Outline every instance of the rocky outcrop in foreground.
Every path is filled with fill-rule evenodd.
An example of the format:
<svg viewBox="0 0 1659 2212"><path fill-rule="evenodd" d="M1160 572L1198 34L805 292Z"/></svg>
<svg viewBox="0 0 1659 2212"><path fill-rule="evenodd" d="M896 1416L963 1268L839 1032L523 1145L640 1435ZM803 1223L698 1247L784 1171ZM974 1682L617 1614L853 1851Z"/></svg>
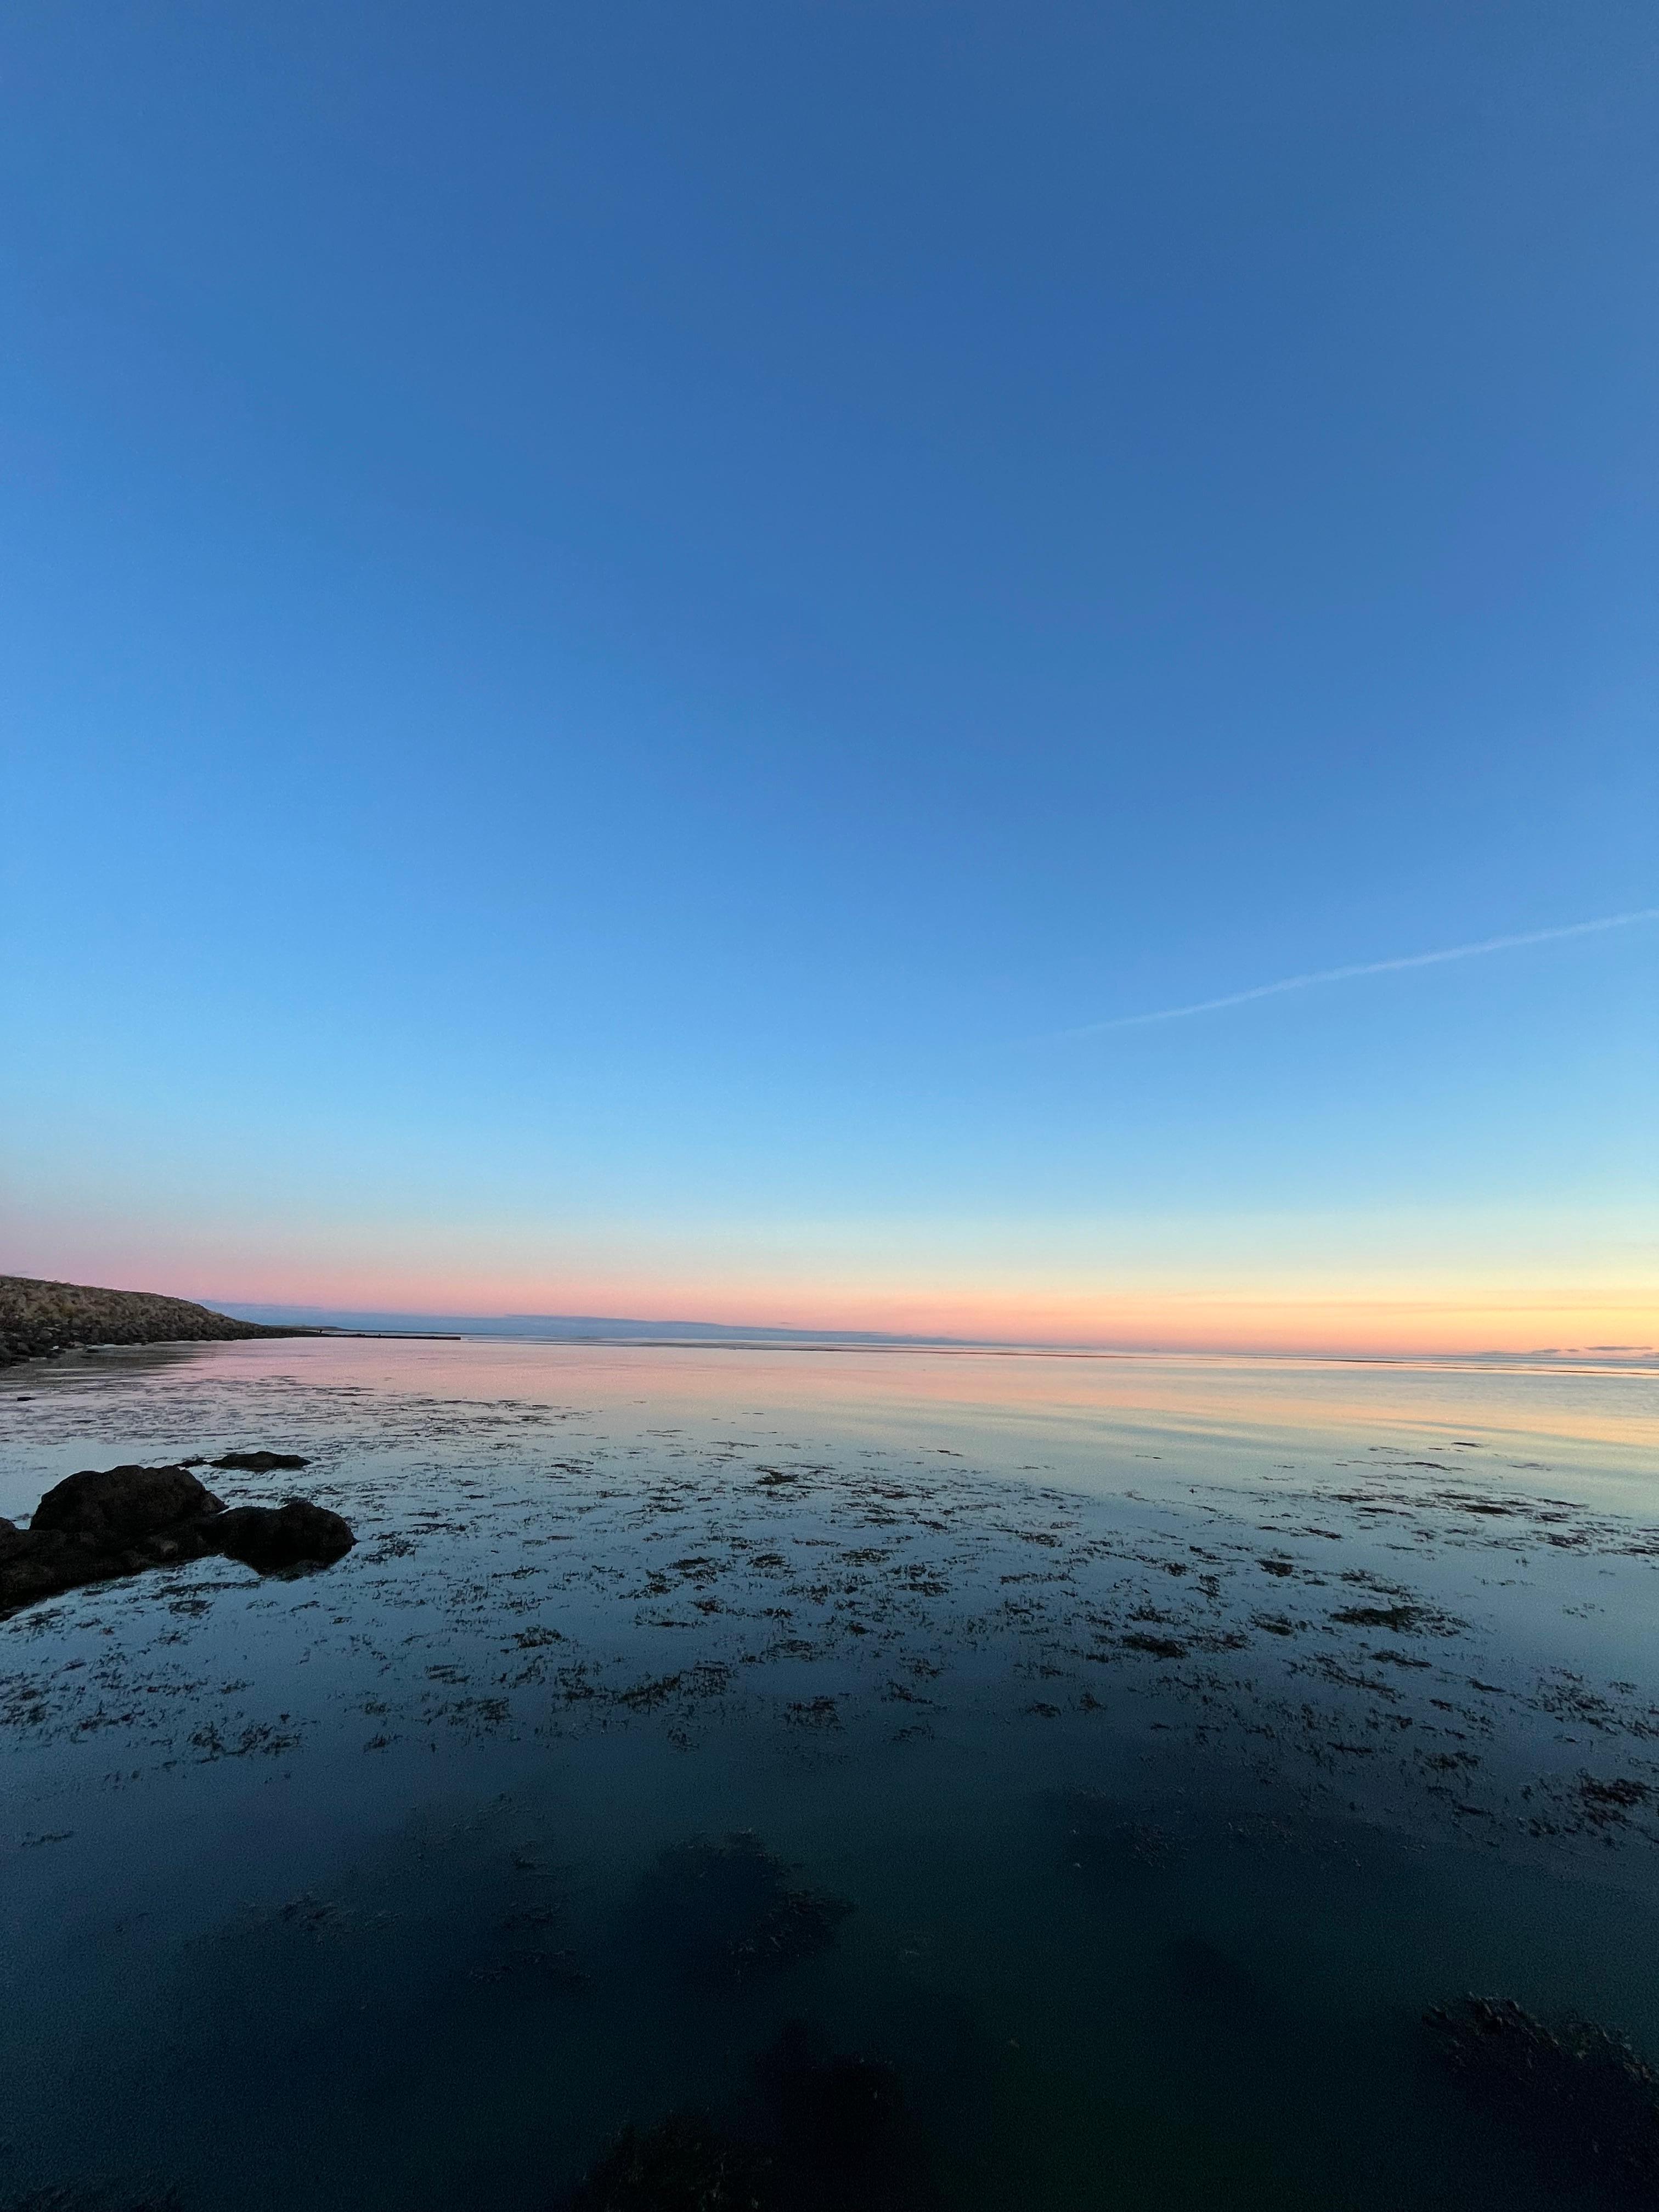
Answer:
<svg viewBox="0 0 1659 2212"><path fill-rule="evenodd" d="M228 1556L265 1573L332 1564L356 1541L347 1522L327 1509L295 1498L278 1507L227 1507L184 1465L158 1468L131 1466L71 1474L43 1495L27 1530L0 1518L0 1615L75 1588L215 1554Z"/></svg>
<svg viewBox="0 0 1659 2212"><path fill-rule="evenodd" d="M180 1341L206 1341L317 1334L314 1329L282 1328L238 1321L189 1301L155 1294L118 1291L11 1276L0 1276L0 1366L16 1360L49 1356L88 1345L132 1345Z"/></svg>

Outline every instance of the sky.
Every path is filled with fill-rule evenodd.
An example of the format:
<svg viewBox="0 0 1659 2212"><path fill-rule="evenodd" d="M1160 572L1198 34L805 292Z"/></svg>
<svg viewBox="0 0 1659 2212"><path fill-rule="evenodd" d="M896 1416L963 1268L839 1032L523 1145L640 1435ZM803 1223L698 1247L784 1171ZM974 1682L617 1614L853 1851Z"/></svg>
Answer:
<svg viewBox="0 0 1659 2212"><path fill-rule="evenodd" d="M1638 0L978 3L978 0L251 0L234 7L42 0L9 15L1 54L0 738L0 1268L199 1297L453 1312L580 1312L1162 1347L1433 1352L1653 1344L1659 1333L1659 18Z"/></svg>

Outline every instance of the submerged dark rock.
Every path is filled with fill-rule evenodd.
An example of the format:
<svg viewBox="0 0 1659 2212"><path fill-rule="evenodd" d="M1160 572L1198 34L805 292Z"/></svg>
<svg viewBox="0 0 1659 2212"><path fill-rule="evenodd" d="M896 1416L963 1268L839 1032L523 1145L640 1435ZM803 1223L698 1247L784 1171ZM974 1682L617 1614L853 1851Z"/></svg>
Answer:
<svg viewBox="0 0 1659 2212"><path fill-rule="evenodd" d="M939 2203L925 2137L908 2110L900 2074L887 2062L831 2052L819 2035L799 2022L791 2022L754 2065L757 2100L742 2130L721 2128L699 2112L672 2114L647 2130L627 2130L565 2202L566 2212L934 2212Z"/></svg>
<svg viewBox="0 0 1659 2212"><path fill-rule="evenodd" d="M719 2132L702 2114L672 2114L647 2131L628 2129L565 2202L568 2212L769 2212L777 2201L771 2191L771 2162L758 2150Z"/></svg>
<svg viewBox="0 0 1659 2212"><path fill-rule="evenodd" d="M1553 2029L1511 2000L1470 1996L1451 2005L1433 2008L1424 2018L1436 2057L1458 2081L1470 2101L1504 2122L1526 2141L1547 2173L1564 2185L1592 2188L1608 2201L1628 2205L1659 2205L1659 2070L1640 2057L1625 2039L1593 2023L1572 2019Z"/></svg>
<svg viewBox="0 0 1659 2212"><path fill-rule="evenodd" d="M1207 1938L1192 1936L1173 1938L1163 1947L1172 1987L1179 1997L1216 2015L1243 2017L1260 2012L1262 1995L1254 1977L1229 1954Z"/></svg>
<svg viewBox="0 0 1659 2212"><path fill-rule="evenodd" d="M919 2212L937 2202L925 2140L908 2107L901 2075L891 2063L856 2055L834 2054L805 2025L792 2021L757 2064L756 2075L775 2144L774 2172L782 2184L777 2202L802 2212Z"/></svg>
<svg viewBox="0 0 1659 2212"><path fill-rule="evenodd" d="M809 1958L833 1945L840 1923L853 1909L848 1901L823 1892L792 1884L794 1869L769 1852L751 1832L737 1832L717 1842L699 1840L665 1851L642 1881L637 1895L641 1921L648 1939L667 1953L687 1979L714 1984L739 1985Z"/></svg>
<svg viewBox="0 0 1659 2212"><path fill-rule="evenodd" d="M87 1584L124 1577L154 1566L175 1565L222 1553L264 1572L332 1563L351 1547L355 1539L346 1522L328 1510L295 1498L279 1508L246 1506L229 1510L184 1466L131 1466L80 1472L64 1479L42 1497L27 1530L0 1521L0 1614Z"/></svg>

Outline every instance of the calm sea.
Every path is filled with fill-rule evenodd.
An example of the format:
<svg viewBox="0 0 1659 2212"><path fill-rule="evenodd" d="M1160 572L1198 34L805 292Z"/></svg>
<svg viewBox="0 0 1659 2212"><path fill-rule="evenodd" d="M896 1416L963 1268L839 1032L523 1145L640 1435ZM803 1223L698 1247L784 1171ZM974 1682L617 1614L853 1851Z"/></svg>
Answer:
<svg viewBox="0 0 1659 2212"><path fill-rule="evenodd" d="M137 2205L525 2212L560 2203L627 2128L693 2112L734 2143L776 2137L779 2050L858 2057L898 2112L904 2152L863 2201L959 2208L1544 2206L1579 2201L1499 2115L1473 2109L1425 2044L1425 2008L1474 1991L1603 2023L1659 2061L1659 1380L1653 1374L1136 1358L343 1341L275 1342L82 1356L0 1379L0 1513L26 1516L42 1488L76 1468L264 1448L305 1455L300 1474L205 1476L229 1502L315 1497L354 1523L357 1548L326 1573L268 1581L220 1559L77 1594L0 1623L4 1891L0 2203ZM738 2194L587 2200L738 2205Z"/></svg>

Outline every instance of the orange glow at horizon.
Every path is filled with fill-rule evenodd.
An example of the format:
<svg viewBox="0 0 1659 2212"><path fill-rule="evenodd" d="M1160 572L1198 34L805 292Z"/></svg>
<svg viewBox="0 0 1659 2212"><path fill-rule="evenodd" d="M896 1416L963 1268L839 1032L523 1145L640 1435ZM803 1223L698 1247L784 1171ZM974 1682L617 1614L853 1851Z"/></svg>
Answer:
<svg viewBox="0 0 1659 2212"><path fill-rule="evenodd" d="M1636 1285L1496 1290L1486 1285L1382 1293L1361 1289L1079 1292L1063 1297L1037 1290L858 1289L844 1285L816 1290L757 1282L750 1288L645 1278L434 1280L400 1273L258 1268L239 1279L222 1274L204 1293L199 1269L143 1286L225 1301L474 1316L568 1315L1149 1351L1436 1354L1578 1351L1652 1352L1659 1342L1659 1298Z"/></svg>
<svg viewBox="0 0 1659 2212"><path fill-rule="evenodd" d="M1045 1230L1000 1237L994 1229L882 1233L860 1224L718 1230L674 1223L647 1237L634 1224L605 1227L263 1220L257 1224L150 1218L112 1233L106 1221L21 1221L7 1238L7 1272L235 1304L454 1316L570 1316L1136 1351L1383 1355L1619 1352L1653 1354L1659 1345L1659 1282L1647 1279L1644 1224L1623 1215L1614 1224L1571 1223L1547 1236L1502 1222L1384 1224L1316 1225L1318 1234L1266 1222L1183 1245L1178 1233L1144 1233L1137 1248L1107 1224L1065 1239Z"/></svg>

